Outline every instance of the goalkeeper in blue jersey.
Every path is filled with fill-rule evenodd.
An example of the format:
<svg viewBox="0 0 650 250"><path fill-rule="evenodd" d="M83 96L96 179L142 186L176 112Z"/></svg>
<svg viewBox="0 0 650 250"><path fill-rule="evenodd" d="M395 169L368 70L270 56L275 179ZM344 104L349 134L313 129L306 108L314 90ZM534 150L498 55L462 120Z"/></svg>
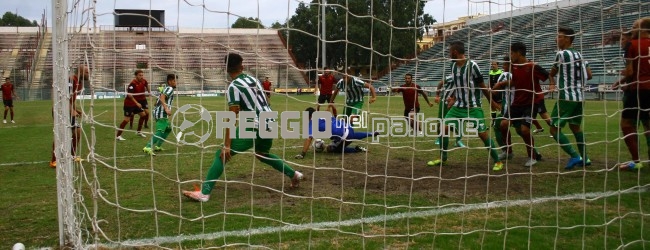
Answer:
<svg viewBox="0 0 650 250"><path fill-rule="evenodd" d="M144 152L150 155L155 155L154 151L162 151L161 145L171 132L171 128L168 117L171 116L171 108L174 97L174 91L177 85L177 76L173 74L169 74L167 77L167 85L161 92L158 100L156 103L154 110L154 118L156 121L155 126L156 130L153 137L143 149Z"/></svg>
<svg viewBox="0 0 650 250"><path fill-rule="evenodd" d="M332 110L332 115L329 120L319 119L318 124L318 131L325 131L327 126L331 126L331 143L325 148L326 152L333 153L350 153L367 152L366 148L359 146L353 148L349 147L353 140L359 140L378 135L378 133L360 132L355 132L353 128L344 120L336 118L336 108L329 106ZM312 114L316 111L314 108L309 107L305 111L309 112L309 138L304 141L302 152L294 157L297 159L303 159L311 145L313 140L312 121Z"/></svg>

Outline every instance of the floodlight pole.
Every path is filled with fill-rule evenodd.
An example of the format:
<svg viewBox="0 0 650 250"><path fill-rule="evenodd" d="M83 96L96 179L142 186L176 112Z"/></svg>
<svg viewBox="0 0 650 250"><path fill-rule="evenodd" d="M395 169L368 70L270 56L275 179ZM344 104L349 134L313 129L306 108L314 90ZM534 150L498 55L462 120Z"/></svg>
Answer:
<svg viewBox="0 0 650 250"><path fill-rule="evenodd" d="M322 62L321 67L322 68L326 67L326 10L327 0L323 0L322 9L321 21L322 25L322 37L321 44L322 42L321 49L321 58Z"/></svg>

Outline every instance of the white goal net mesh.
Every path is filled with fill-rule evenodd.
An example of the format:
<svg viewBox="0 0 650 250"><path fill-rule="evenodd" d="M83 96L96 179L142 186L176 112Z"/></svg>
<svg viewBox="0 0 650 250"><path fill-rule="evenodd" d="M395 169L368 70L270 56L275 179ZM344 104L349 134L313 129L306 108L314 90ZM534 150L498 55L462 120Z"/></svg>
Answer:
<svg viewBox="0 0 650 250"><path fill-rule="evenodd" d="M647 193L650 181L647 169L623 172L616 164L632 160L620 128L623 93L609 86L619 80L625 62L620 40L637 19L650 16L650 4L644 0L518 1L383 0L361 1L189 1L54 0L52 23L52 71L60 228L60 243L76 248L103 247L200 248L249 247L294 249L321 248L375 249L432 248L546 248L647 249L650 204ZM564 170L570 157L549 132L550 128L540 116L540 127L530 126L539 158L535 166L527 167L526 144L512 128L512 158L502 159L503 169L493 170L495 162L476 133L464 133L459 142L450 137L448 149L442 150L434 133L414 131L403 117L409 114L401 93L394 93L409 75L422 89L432 106L419 96L420 119L438 118L446 99L436 102L438 84L451 74L450 44L463 41L466 57L476 63L487 87L490 82L492 61L502 67L513 43L522 42L527 48L526 58L549 72L556 61L558 30L562 26L576 31L573 47L588 62L592 77L578 90L583 97L579 119L586 145L579 145L568 125L561 129L576 153L585 146L590 165ZM311 146L299 160L305 139L277 138L269 149L293 170L284 174L257 159L253 149L233 156L219 176L214 154L223 148L224 140L216 137L217 111L227 111L230 80L223 58L230 52L243 56L243 72L254 78L271 82L270 107L279 113L317 107L318 94L323 95L323 68L328 66L337 80L349 76L373 87L365 89L363 102L345 102L356 94L350 90L336 97L334 104L340 114L360 103L365 126L355 128L355 133L381 131L381 136L353 140L345 153L318 152ZM149 144L162 124L153 114L170 73L178 76L168 119L171 131L161 144ZM146 96L150 118L146 121L123 106L130 97L129 86L140 70L152 93ZM74 103L81 114L76 120L81 133L75 152L70 153L70 89L71 77L87 66L89 74L78 82L82 87ZM205 188L207 178L217 176L207 202L195 202L183 195L183 191ZM480 93L488 136L494 139L497 128L490 110L490 102ZM549 91L549 81L541 82L549 115L556 106L560 93ZM648 137L639 125L638 141L641 163L649 161ZM298 188L291 187L294 169L305 175ZM427 166L445 151L448 156L444 166ZM438 123L425 123L427 129L441 129ZM256 141L252 148L265 147L267 142ZM497 153L506 148L493 144ZM143 152L148 146L156 156Z"/></svg>

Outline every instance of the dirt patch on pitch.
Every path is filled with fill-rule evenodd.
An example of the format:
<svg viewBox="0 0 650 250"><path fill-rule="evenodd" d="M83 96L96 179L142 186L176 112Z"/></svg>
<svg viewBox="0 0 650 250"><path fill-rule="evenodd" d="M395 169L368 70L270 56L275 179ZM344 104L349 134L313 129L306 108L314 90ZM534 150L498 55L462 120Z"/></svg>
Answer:
<svg viewBox="0 0 650 250"><path fill-rule="evenodd" d="M541 163L533 170L523 167L526 158L516 158L509 162L502 171L492 171L492 162L488 160L486 150L460 150L451 153L446 166L440 167L427 167L426 162L436 157L430 152L414 154L408 150L387 152L380 149L379 152L351 154L346 155L320 154L313 159L295 160L300 166L291 166L305 174L305 178L298 189L288 189L289 180L284 178L284 190L278 172L270 168L255 171L255 192L261 192L255 198L256 205L276 205L282 189L287 194L300 197L329 198L365 202L364 198L370 198L392 200L408 199L412 197L429 200L435 205L450 203L470 203L503 200L522 199L539 196L545 191L532 188L538 183L547 180L555 181L557 175L541 174L545 171L557 171L556 163Z"/></svg>

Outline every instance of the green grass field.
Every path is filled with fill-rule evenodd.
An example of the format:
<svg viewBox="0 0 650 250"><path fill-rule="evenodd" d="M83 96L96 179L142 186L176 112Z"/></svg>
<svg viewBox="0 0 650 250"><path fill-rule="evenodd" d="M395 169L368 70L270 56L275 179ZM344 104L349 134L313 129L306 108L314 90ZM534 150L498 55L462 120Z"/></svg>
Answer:
<svg viewBox="0 0 650 250"><path fill-rule="evenodd" d="M449 165L442 168L425 166L440 153L432 137L384 138L377 144L357 143L369 147L369 152L342 156L335 154L308 154L305 159L297 160L292 157L299 153L302 140L275 139L272 152L286 159L293 168L306 175L299 189L288 188L290 181L280 173L254 159L252 154L239 154L230 162L207 203L192 202L181 195L180 191L192 188L203 180L221 141L211 137L203 147L164 144L166 150L153 158L143 154L142 149L149 138L136 137L134 131L125 132L126 141L114 141L114 126L122 120L122 100L98 100L93 105L94 123L83 123L84 139L79 153L88 160L74 166L79 197L78 211L85 243L104 243L110 247L119 242L139 245L146 250L158 245L174 249L219 247L246 248L250 246L291 249L402 249L406 248L521 249L578 249L645 249L650 242L650 205L648 168L637 172L621 172L613 166L630 158L619 132L620 102L587 101L584 130L589 144L588 150L593 166L566 172L563 167L568 158L547 134L536 135L536 142L545 159L531 169L522 166L526 160L522 140L514 134L515 156L502 171L493 173L487 152L477 138L464 138L469 148L455 148L449 155ZM0 219L0 249L6 249L18 241L29 247L58 247L58 232L55 170L48 168L52 137L51 101L16 102L16 124L0 124L0 208L5 214ZM272 100L274 111L303 110L316 98L312 96L276 96ZM380 114L401 115L403 107L401 97L379 97L376 103L364 107L376 116ZM174 105L199 104L211 111L226 111L224 97L203 98L179 97ZM436 116L437 109L422 106L426 117ZM642 158L647 157L645 139L640 140ZM90 114L90 100L82 102L86 113ZM96 140L91 157L88 141ZM547 100L547 109L552 110L553 100Z"/></svg>

